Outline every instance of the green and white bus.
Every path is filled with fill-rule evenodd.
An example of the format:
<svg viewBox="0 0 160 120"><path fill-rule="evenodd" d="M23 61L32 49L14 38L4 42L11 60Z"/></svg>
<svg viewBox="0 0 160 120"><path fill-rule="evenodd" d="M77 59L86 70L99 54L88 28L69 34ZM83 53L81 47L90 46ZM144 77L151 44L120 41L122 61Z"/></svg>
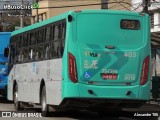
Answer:
<svg viewBox="0 0 160 120"><path fill-rule="evenodd" d="M98 10L83 10L81 11L71 11L49 19L12 32L10 43L9 52L9 72L8 95L8 99L14 101L15 107L17 110L22 109L23 104L29 103L35 105L41 105L41 110L46 114L49 106L56 108L58 107L63 108L68 108L85 109L89 110L93 109L98 111L104 109L112 108L116 109L126 107L139 107L149 100L150 96L150 58L151 54L150 41L150 30L149 17L147 14L124 11Z"/></svg>

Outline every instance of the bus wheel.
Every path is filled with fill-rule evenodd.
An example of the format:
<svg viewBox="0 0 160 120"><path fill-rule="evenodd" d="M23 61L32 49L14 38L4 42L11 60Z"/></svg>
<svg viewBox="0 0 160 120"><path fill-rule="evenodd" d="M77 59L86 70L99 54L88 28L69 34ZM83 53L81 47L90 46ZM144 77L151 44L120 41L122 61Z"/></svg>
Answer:
<svg viewBox="0 0 160 120"><path fill-rule="evenodd" d="M41 96L41 106L42 116L44 117L48 116L48 108L49 108L47 104L46 103L46 88L47 87L43 86Z"/></svg>
<svg viewBox="0 0 160 120"><path fill-rule="evenodd" d="M13 97L15 109L18 110L22 110L23 108L21 104L18 100L18 86L16 85L14 89Z"/></svg>

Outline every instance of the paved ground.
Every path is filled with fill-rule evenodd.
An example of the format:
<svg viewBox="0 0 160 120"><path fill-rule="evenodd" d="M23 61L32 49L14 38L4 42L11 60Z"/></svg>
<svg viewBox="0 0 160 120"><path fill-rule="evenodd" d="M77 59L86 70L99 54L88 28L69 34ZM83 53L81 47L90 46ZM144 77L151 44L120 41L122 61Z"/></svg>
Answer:
<svg viewBox="0 0 160 120"><path fill-rule="evenodd" d="M107 113L102 116L101 117L98 113L85 111L79 111L61 112L57 112L53 113L50 117L34 118L19 118L15 117L9 118L2 118L1 116L0 120L11 120L9 119L16 120L20 119L25 120L44 120L98 120L96 119L105 120L139 120L158 120L158 118L159 117L142 117L144 116L139 117L135 115L142 114L141 112L143 112L143 114L147 114L147 113L155 116L160 115L160 106L159 106L154 102L153 101L151 106L151 104L147 104L137 109L122 109L125 111L121 113L119 117L116 117L114 113L113 114ZM14 107L13 103L6 101L2 98L0 100L0 111L14 111ZM20 111L20 113L22 113L28 111L28 110L32 112L37 112L37 109L27 109L24 111ZM160 120L160 117L159 119Z"/></svg>

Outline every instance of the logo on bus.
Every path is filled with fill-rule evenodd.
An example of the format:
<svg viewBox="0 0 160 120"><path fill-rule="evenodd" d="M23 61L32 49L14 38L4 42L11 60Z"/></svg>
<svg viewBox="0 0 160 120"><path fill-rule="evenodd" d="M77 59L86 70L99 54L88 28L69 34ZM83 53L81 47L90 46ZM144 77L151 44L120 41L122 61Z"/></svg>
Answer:
<svg viewBox="0 0 160 120"><path fill-rule="evenodd" d="M85 71L87 72L84 72L84 78L86 78L86 79L91 77L91 73L89 71Z"/></svg>
<svg viewBox="0 0 160 120"><path fill-rule="evenodd" d="M96 57L101 57L101 54L100 53L96 53L88 51L86 51L83 53L87 56Z"/></svg>
<svg viewBox="0 0 160 120"><path fill-rule="evenodd" d="M85 60L84 63L84 68L89 69L97 69L98 68L97 64L98 66L98 60L94 60L90 61L91 60Z"/></svg>

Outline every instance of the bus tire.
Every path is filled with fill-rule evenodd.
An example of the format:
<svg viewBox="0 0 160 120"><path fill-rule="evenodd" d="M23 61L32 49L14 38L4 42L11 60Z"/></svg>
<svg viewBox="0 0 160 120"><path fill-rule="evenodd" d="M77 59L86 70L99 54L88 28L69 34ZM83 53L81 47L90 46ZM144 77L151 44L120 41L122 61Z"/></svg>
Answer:
<svg viewBox="0 0 160 120"><path fill-rule="evenodd" d="M46 103L46 88L47 87L43 86L41 94L41 109L42 115L43 117L47 117L48 115L48 108L49 108L47 104Z"/></svg>
<svg viewBox="0 0 160 120"><path fill-rule="evenodd" d="M15 110L22 110L23 108L20 101L18 101L18 85L15 85L13 95L14 104Z"/></svg>

